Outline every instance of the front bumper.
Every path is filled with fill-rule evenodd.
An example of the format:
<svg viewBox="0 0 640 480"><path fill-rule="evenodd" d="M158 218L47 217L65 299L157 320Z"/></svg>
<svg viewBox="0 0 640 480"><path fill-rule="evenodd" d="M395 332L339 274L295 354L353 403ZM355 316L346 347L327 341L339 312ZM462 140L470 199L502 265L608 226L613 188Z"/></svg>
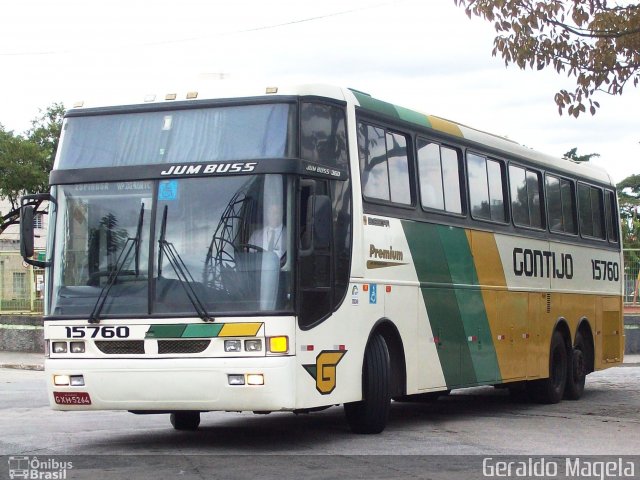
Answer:
<svg viewBox="0 0 640 480"><path fill-rule="evenodd" d="M265 411L294 410L296 397L295 356L234 358L126 359L46 359L45 364L50 405L55 410L118 410L163 411L186 410L213 411ZM87 392L92 400L90 405L58 405L54 398L54 392ZM229 385L229 374L263 374L265 385ZM61 386L54 385L54 375L83 375L85 385L81 387Z"/></svg>

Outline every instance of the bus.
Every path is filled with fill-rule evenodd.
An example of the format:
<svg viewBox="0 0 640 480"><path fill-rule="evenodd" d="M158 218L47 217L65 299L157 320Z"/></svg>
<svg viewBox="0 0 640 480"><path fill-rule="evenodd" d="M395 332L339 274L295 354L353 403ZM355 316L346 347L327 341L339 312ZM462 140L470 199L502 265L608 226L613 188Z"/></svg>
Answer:
<svg viewBox="0 0 640 480"><path fill-rule="evenodd" d="M426 401L459 388L486 385L507 388L515 396L547 404L581 397L588 373L621 364L623 356L621 245L615 183L599 168L541 154L504 138L379 100L363 92L318 84L238 92L170 94L113 106L79 105L67 111L50 183L51 191L36 198L51 202L47 258L34 261L30 197L23 198L21 247L26 261L47 269L44 326L48 398L55 410L122 410L140 414L168 414L175 430L194 430L207 411L311 412L343 403L348 426L357 433L380 433L386 426L392 401Z"/></svg>

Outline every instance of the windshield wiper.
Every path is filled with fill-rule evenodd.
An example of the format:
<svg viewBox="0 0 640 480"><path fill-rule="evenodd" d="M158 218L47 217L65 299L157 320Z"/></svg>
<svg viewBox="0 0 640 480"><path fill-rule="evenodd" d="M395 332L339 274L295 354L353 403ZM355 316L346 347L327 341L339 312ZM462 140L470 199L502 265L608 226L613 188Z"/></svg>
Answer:
<svg viewBox="0 0 640 480"><path fill-rule="evenodd" d="M192 304L198 315L204 322L212 322L216 320L210 316L194 289L192 285L196 282L173 244L173 243L166 241L166 230L168 207L169 206L165 205L160 230L158 260L158 279L161 276L162 268L163 255L166 255L167 259L172 267L180 284L182 285L189 300Z"/></svg>
<svg viewBox="0 0 640 480"><path fill-rule="evenodd" d="M134 238L128 237L119 255L106 283L100 292L98 298L88 319L89 323L99 323L99 317L104 306L110 290L119 276L131 253L135 246L135 272L136 278L139 274L139 263L140 243L144 214L144 203L142 203L138 219L136 234Z"/></svg>

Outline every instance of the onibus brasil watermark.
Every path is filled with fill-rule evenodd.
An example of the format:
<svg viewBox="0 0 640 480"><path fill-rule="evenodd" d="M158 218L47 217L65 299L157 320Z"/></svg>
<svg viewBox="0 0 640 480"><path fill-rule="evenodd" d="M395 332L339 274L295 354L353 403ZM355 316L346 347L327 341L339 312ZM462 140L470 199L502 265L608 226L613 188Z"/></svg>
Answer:
<svg viewBox="0 0 640 480"><path fill-rule="evenodd" d="M41 459L37 457L21 456L9 456L8 460L9 478L14 479L49 480L63 480L67 479L67 471L73 469L73 462L67 461L60 461L53 458Z"/></svg>
<svg viewBox="0 0 640 480"><path fill-rule="evenodd" d="M485 457L482 464L482 472L484 477L527 478L543 478L547 479L562 478L593 478L602 480L620 478L635 478L636 468L635 462L621 457L603 460L590 458L586 459L578 457L569 457L562 459L541 457L537 458L532 457L520 460L497 459L492 457Z"/></svg>

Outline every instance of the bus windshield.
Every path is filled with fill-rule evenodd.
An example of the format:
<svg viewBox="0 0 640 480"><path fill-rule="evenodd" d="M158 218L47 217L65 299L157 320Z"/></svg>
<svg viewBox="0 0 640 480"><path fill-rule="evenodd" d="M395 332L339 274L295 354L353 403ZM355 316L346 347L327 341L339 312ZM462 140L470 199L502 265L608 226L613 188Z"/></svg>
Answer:
<svg viewBox="0 0 640 480"><path fill-rule="evenodd" d="M104 304L100 309L102 316L121 315L140 317L149 315L172 316L202 316L198 303L208 315L290 311L293 307L292 280L292 243L293 186L292 177L270 174L246 176L174 179L157 181L117 182L57 186L58 211L55 220L57 254L52 273L52 299L50 316L84 316L92 315L97 302L104 296Z"/></svg>
<svg viewBox="0 0 640 480"><path fill-rule="evenodd" d="M295 110L292 104L255 104L248 105L208 108L192 108L180 110L74 116L67 117L64 126L64 139L55 169L69 169L176 163L187 163L226 160L293 157L296 135L292 128Z"/></svg>

